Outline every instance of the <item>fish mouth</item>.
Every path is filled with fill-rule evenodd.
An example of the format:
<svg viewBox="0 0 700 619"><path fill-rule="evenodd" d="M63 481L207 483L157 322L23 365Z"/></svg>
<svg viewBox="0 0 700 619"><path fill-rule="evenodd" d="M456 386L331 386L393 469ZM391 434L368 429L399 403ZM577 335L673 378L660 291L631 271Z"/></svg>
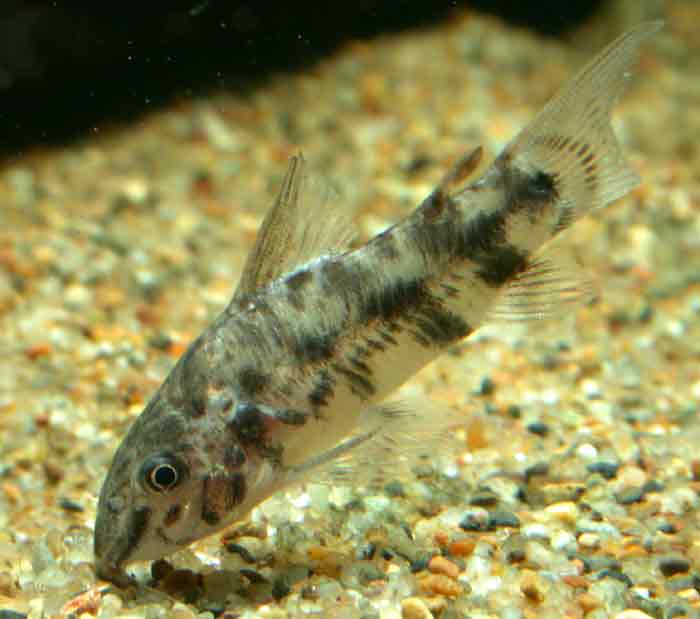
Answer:
<svg viewBox="0 0 700 619"><path fill-rule="evenodd" d="M100 518L99 512L95 528L94 543L94 550L96 573L99 578L113 583L119 586L133 585L135 581L124 572L123 566L133 555L145 535L151 514L151 509L147 507L141 507L130 511L124 532L109 527L107 521Z"/></svg>

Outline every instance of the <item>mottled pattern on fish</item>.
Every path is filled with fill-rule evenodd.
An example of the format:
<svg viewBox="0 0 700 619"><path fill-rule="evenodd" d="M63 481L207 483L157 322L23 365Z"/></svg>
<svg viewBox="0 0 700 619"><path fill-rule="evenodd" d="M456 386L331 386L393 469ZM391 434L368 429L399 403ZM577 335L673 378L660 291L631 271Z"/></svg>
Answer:
<svg viewBox="0 0 700 619"><path fill-rule="evenodd" d="M380 404L392 391L451 345L469 335L493 315L517 319L544 314L584 294L574 277L541 247L588 212L626 194L638 180L623 158L609 123L610 110L621 92L641 41L658 28L658 24L645 24L621 37L584 68L505 149L478 179L467 185L465 180L481 160L480 148L463 158L414 212L358 249L347 250L348 228L338 208L321 199L308 204L309 183L301 156L293 158L280 194L264 222L234 298L217 320L191 345L131 429L116 454L100 498L95 535L95 552L100 576L120 583L127 582L122 565L133 560L158 558L229 525L274 492L313 471L412 424L408 413Z"/></svg>

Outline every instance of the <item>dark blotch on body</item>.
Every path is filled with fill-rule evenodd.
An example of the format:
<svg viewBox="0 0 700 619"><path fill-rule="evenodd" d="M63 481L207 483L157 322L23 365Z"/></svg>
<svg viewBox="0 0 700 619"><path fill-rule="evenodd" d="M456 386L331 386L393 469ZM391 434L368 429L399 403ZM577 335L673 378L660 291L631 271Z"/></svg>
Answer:
<svg viewBox="0 0 700 619"><path fill-rule="evenodd" d="M331 374L326 370L321 370L316 377L314 386L308 398L310 405L316 410L321 407L328 405L330 400L334 394L335 381Z"/></svg>
<svg viewBox="0 0 700 619"><path fill-rule="evenodd" d="M479 277L486 283L492 286L500 286L504 284L527 267L527 254L512 245L505 245L482 257L477 261L479 268L476 272Z"/></svg>
<svg viewBox="0 0 700 619"><path fill-rule="evenodd" d="M234 432L243 445L261 445L265 443L266 439L266 427L262 417L261 411L252 403L243 402L238 404L231 418L228 423L229 428Z"/></svg>
<svg viewBox="0 0 700 619"><path fill-rule="evenodd" d="M383 287L376 286L367 293L358 312L361 321L367 323L376 320L381 320L387 322L400 318L410 308L420 305L428 293L423 279L412 279L408 280L399 280Z"/></svg>
<svg viewBox="0 0 700 619"><path fill-rule="evenodd" d="M325 291L334 294L339 290L346 290L351 287L358 274L353 272L353 270L348 268L345 264L336 259L329 259L322 264L321 271L323 278L322 286Z"/></svg>
<svg viewBox="0 0 700 619"><path fill-rule="evenodd" d="M376 387L372 382L370 376L363 372L354 370L344 365L338 364L333 364L333 370L347 379L350 390L361 398L366 399L372 396L376 391Z"/></svg>
<svg viewBox="0 0 700 619"><path fill-rule="evenodd" d="M202 487L202 520L212 526L218 525L225 515L244 500L246 492L246 487L244 475L240 473L234 473L229 475L210 475L203 480Z"/></svg>
<svg viewBox="0 0 700 619"><path fill-rule="evenodd" d="M419 316L413 319L414 324L419 328L420 332L428 341L430 345L444 346L461 339L472 333L472 329L466 321L456 314L437 305L434 307L430 307Z"/></svg>
<svg viewBox="0 0 700 619"><path fill-rule="evenodd" d="M300 364L309 363L314 363L327 360L333 357L338 336L336 332L330 333L299 333L293 343L293 351L295 356Z"/></svg>

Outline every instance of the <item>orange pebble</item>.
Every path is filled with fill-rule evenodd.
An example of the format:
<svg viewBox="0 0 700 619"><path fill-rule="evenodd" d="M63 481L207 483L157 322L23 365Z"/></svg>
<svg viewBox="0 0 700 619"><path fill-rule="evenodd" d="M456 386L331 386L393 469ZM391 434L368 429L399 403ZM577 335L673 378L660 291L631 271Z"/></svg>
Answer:
<svg viewBox="0 0 700 619"><path fill-rule="evenodd" d="M51 346L47 343L41 343L30 346L24 352L26 357L31 360L35 360L41 357L44 357L49 355L51 351Z"/></svg>
<svg viewBox="0 0 700 619"><path fill-rule="evenodd" d="M442 574L454 580L458 579L460 568L454 563L444 557L438 555L433 557L429 562L427 567L430 572L434 574Z"/></svg>
<svg viewBox="0 0 700 619"><path fill-rule="evenodd" d="M601 606L601 600L595 596L591 594L587 593L583 593L577 596L577 601L582 610L587 613Z"/></svg>
<svg viewBox="0 0 700 619"><path fill-rule="evenodd" d="M464 538L453 542L448 546L448 550L450 554L456 556L465 557L471 555L475 547L476 543L474 539L470 538Z"/></svg>
<svg viewBox="0 0 700 619"><path fill-rule="evenodd" d="M462 593L462 587L452 579L442 574L429 574L419 579L418 584L421 589L426 592L438 595L443 595L449 597L456 597Z"/></svg>
<svg viewBox="0 0 700 619"><path fill-rule="evenodd" d="M589 584L588 580L584 577L580 575L566 575L562 577L562 581L572 588L588 588Z"/></svg>

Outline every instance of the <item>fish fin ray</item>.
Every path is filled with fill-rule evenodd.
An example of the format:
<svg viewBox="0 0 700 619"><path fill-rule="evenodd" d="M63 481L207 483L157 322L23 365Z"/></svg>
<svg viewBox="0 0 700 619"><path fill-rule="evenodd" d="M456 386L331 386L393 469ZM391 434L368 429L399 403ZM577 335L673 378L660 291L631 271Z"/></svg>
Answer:
<svg viewBox="0 0 700 619"><path fill-rule="evenodd" d="M247 258L238 287L234 296L236 300L260 290L279 277L320 256L342 252L348 247L354 235L351 224L352 214L349 210L337 207L332 203L337 202L337 194L329 184L308 174L306 163L301 153L291 158L280 190L273 204L263 219L254 245Z"/></svg>
<svg viewBox="0 0 700 619"><path fill-rule="evenodd" d="M584 272L570 249L550 245L530 259L528 267L506 285L499 299L490 312L489 319L493 322L503 322L540 320L562 315L563 311L577 307L591 301L596 295L596 287L588 274Z"/></svg>
<svg viewBox="0 0 700 619"><path fill-rule="evenodd" d="M314 483L330 485L346 485L379 486L391 480L410 477L414 466L428 456L432 461L437 455L448 458L456 453L463 445L451 429L464 423L464 417L458 412L421 399L420 402L394 401L371 407L363 412L359 430L333 448L312 461L302 464L305 481ZM312 471L314 475L306 475Z"/></svg>
<svg viewBox="0 0 700 619"><path fill-rule="evenodd" d="M639 184L639 176L626 160L610 122L612 109L625 89L643 42L662 27L662 21L643 23L617 38L581 69L543 109L527 127L520 132L499 157L507 161L512 160L521 168L544 172L554 180L562 215L554 232L559 232L590 211L603 206L623 196Z"/></svg>

